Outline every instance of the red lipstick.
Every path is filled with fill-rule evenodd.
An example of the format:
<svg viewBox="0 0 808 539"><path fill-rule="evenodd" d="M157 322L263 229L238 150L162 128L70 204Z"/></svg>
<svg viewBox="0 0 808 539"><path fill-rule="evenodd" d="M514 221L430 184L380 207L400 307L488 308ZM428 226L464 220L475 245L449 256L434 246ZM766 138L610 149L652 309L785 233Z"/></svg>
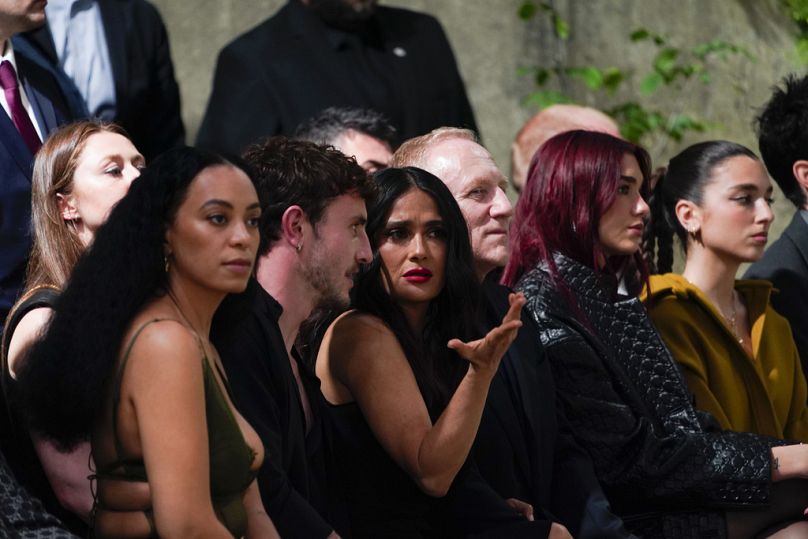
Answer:
<svg viewBox="0 0 808 539"><path fill-rule="evenodd" d="M432 278L432 273L429 269L418 267L420 268L415 268L406 272L403 276L407 281L415 283L424 283Z"/></svg>

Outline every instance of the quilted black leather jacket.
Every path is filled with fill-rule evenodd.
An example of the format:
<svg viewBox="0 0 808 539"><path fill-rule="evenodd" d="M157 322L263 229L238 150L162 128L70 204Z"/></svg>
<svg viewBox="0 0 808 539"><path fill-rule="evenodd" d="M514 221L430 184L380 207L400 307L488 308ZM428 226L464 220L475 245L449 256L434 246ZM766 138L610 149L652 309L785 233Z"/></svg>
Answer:
<svg viewBox="0 0 808 539"><path fill-rule="evenodd" d="M558 396L578 442L589 451L606 494L631 531L641 537L670 538L726 537L725 509L765 507L769 497L771 470L771 447L785 442L753 434L720 431L711 416L695 410L682 376L637 297L618 296L614 279L565 257L555 255L559 278L569 287L565 294L542 266L525 273L515 287L527 296L527 307L540 326L542 339L556 379Z"/></svg>

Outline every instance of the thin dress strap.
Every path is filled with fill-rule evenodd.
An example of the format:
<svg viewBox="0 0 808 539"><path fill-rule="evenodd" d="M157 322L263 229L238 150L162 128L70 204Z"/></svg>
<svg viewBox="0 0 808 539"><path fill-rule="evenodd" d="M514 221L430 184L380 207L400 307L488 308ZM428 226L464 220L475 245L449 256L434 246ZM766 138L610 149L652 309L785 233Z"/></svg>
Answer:
<svg viewBox="0 0 808 539"><path fill-rule="evenodd" d="M155 318L144 323L138 328L130 340L127 346L118 369L116 373L112 389L112 425L113 429L112 433L116 452L116 458L115 463L118 464L122 463L121 456L123 453L121 444L118 435L118 428L117 416L120 400L120 393L123 375L128 361L129 356L135 342L144 329L151 324L164 321L173 321L182 324L179 320L168 318ZM197 339L198 342L198 336L192 332Z"/></svg>

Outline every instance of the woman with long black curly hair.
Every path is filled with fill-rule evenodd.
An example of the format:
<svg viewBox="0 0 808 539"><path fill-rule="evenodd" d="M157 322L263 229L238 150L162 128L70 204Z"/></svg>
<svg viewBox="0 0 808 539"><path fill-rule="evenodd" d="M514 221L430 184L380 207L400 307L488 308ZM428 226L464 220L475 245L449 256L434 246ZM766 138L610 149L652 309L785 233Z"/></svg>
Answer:
<svg viewBox="0 0 808 539"><path fill-rule="evenodd" d="M234 409L216 351L207 339L213 313L226 294L243 290L252 271L259 240L260 205L253 182L243 168L216 155L187 147L166 153L149 166L99 230L87 254L79 261L56 305L44 338L36 343L17 374L32 428L66 450L89 438L97 471L97 496L93 525L97 537L190 537L271 537L277 535L262 506L254 476L263 459L263 449L256 434Z"/></svg>

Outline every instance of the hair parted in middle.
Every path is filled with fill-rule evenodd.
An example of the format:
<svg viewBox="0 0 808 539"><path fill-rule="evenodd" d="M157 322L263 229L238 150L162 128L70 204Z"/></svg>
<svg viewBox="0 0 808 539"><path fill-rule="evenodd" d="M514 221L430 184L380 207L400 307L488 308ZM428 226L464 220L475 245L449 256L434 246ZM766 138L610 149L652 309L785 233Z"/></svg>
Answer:
<svg viewBox="0 0 808 539"><path fill-rule="evenodd" d="M116 125L95 120L86 120L63 126L50 134L36 155L33 168L31 194L32 251L29 259L26 280L26 289L47 285L61 288L65 283L76 262L85 249L78 236L62 217L56 194L68 195L73 191L73 179L80 157L89 138L96 133L113 133L129 138L124 129Z"/></svg>
<svg viewBox="0 0 808 539"><path fill-rule="evenodd" d="M366 229L373 253L373 259L361 272L351 293L353 307L374 315L388 324L399 341L413 371L420 390L432 412L443 408L468 364L455 353L445 345L452 337L467 341L479 337L476 328L480 289L473 267L473 258L467 224L455 199L442 181L430 173L415 167L385 169L374 176L380 190L373 202L369 204ZM389 216L396 201L409 192L418 189L432 198L443 221L446 237L445 285L440 293L430 304L423 333L419 336L409 325L403 311L394 301L385 287L386 274L378 251Z"/></svg>
<svg viewBox="0 0 808 539"><path fill-rule="evenodd" d="M651 161L647 152L640 146L601 132L577 130L563 133L549 139L541 146L532 159L525 188L517 203L511 229L511 257L503 275L503 282L512 286L525 272L544 262L553 278L557 277L553 254L560 253L584 265L616 274L633 262L643 279L647 276L646 266L640 251L634 255L606 257L598 235L599 220L613 203L617 194L623 157L627 154L636 157L644 180L640 192L644 199L648 197ZM597 268L597 260L607 259L606 268Z"/></svg>
<svg viewBox="0 0 808 539"><path fill-rule="evenodd" d="M330 146L322 146L308 141L296 140L281 136L275 136L253 145L246 150L244 158L254 171L259 197L262 201L261 238L258 255L262 256L271 250L271 246L281 237L281 219L287 208L296 204L304 211L309 222L315 227L327 206L336 198L342 195L356 195L367 201L375 194L375 184L365 171L351 158Z"/></svg>
<svg viewBox="0 0 808 539"><path fill-rule="evenodd" d="M165 292L168 285L164 259L166 234L194 179L206 168L222 165L237 167L250 176L249 170L238 160L227 160L220 156L200 149L186 147L170 150L155 159L131 185L128 193L112 210L107 221L98 229L93 243L77 263L65 288L54 305L54 313L43 338L33 345L18 373L22 409L26 410L32 429L51 439L62 449L70 449L88 437L102 407L106 388L114 373L124 334L131 321L147 302Z"/></svg>

